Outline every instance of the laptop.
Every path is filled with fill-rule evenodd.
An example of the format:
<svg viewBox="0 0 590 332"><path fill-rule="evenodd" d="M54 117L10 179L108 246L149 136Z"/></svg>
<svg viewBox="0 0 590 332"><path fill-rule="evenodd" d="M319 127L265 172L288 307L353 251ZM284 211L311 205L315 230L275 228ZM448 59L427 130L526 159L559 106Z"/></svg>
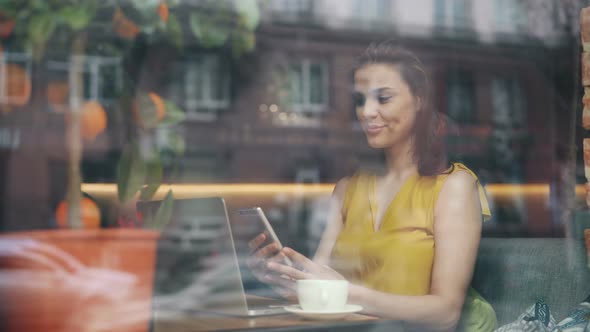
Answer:
<svg viewBox="0 0 590 332"><path fill-rule="evenodd" d="M259 316L285 313L283 306L291 304L280 297L268 286L256 280L245 264L250 251L242 247L251 239L249 233L237 231L241 227L232 227L224 199L219 197L206 198L174 199L170 220L161 230L161 236L158 243L154 289L153 312L155 316L159 314L202 311L239 316ZM162 201L139 201L136 208L143 216L144 220L155 217Z"/></svg>

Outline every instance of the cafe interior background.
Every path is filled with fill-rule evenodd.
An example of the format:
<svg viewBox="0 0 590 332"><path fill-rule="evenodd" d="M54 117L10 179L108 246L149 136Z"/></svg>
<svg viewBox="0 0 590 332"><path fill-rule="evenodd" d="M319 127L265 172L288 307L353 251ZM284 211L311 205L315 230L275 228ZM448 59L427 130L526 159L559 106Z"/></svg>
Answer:
<svg viewBox="0 0 590 332"><path fill-rule="evenodd" d="M0 2L0 229L4 237L31 231L48 233L60 229L147 229L145 219L134 210L137 200L224 196L231 216L235 208L261 205L283 241L306 254L313 254L323 228L333 184L359 167L378 168L383 162L383 154L369 148L355 116L351 91L351 68L355 59L370 43L393 39L416 51L432 77L436 107L448 117L451 124L446 140L450 160L461 161L476 172L487 191L493 218L484 225L483 238L581 238L581 230L590 226L587 211L582 143L582 99L579 12L589 1L567 0L337 0L223 0L209 1L157 0L99 1L17 0ZM223 221L205 222L194 219L161 239L171 253L197 255L212 249ZM188 259L171 262L167 269L181 275L192 268ZM173 284L162 282L161 293L180 291Z"/></svg>

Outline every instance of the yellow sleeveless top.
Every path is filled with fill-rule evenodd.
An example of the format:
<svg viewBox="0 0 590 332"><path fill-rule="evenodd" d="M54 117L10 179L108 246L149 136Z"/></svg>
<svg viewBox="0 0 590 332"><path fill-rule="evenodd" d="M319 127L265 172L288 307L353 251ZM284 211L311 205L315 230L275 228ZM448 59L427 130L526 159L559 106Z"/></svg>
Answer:
<svg viewBox="0 0 590 332"><path fill-rule="evenodd" d="M350 179L344 199L342 212L344 225L332 251L331 265L351 281L379 291L401 295L429 295L434 255L434 208L443 184L449 175L458 171L467 171L477 179L476 175L463 164L455 163L448 173L435 176L421 176L417 173L408 178L384 212L382 222L378 230L374 230L377 205L375 186L377 176L359 171ZM478 182L479 194L484 220L490 219L491 215L484 189ZM467 296L472 296L479 301L485 301L471 289ZM474 299L466 299L466 305L470 306ZM492 308L493 319L495 325L495 315ZM487 329L469 329L482 331Z"/></svg>

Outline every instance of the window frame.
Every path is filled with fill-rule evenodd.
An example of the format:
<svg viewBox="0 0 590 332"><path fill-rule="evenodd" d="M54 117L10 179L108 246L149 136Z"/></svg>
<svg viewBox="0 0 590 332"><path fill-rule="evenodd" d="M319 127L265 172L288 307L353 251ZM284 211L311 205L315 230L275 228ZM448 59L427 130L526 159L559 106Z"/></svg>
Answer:
<svg viewBox="0 0 590 332"><path fill-rule="evenodd" d="M312 16L315 10L315 6L318 1L308 0L273 0L271 3L271 11L276 14L290 18L296 19L297 18L303 18L307 16Z"/></svg>
<svg viewBox="0 0 590 332"><path fill-rule="evenodd" d="M513 76L494 75L491 79L490 84L490 93L494 102L498 100L495 90L495 84L503 90L502 93L505 93L509 103L507 115L512 120L511 125L519 127L527 127L527 98L523 86L522 81L519 77ZM497 110L497 106L492 103L493 114L499 114ZM492 117L492 121L498 121L498 120Z"/></svg>
<svg viewBox="0 0 590 332"><path fill-rule="evenodd" d="M443 27L448 29L461 30L474 30L473 3L471 0L433 0L434 2L433 8L434 18L434 27ZM464 15L461 16L455 15L455 10L457 5L462 5L463 7ZM462 20L459 22L459 17ZM441 8L443 12L441 14Z"/></svg>
<svg viewBox="0 0 590 332"><path fill-rule="evenodd" d="M353 17L357 15L360 19L358 21L367 22L377 21L381 23L386 22L388 17L391 17L391 13L393 6L392 1L384 0L354 0L351 13ZM383 2L387 7L388 12L381 12L379 9L379 2Z"/></svg>
<svg viewBox="0 0 590 332"><path fill-rule="evenodd" d="M464 68L452 68L447 71L446 76L446 83L447 87L446 96L446 113L451 119L461 125L472 125L479 124L480 119L476 106L477 100L475 85L475 80L476 80L474 71ZM471 111L467 118L464 113L454 114L451 105L452 100L451 91L456 88L461 89L466 87L469 89L470 95L470 105ZM463 97L458 99L464 99Z"/></svg>
<svg viewBox="0 0 590 332"><path fill-rule="evenodd" d="M527 19L526 15L519 15L524 12L524 8L519 0L494 0L494 12L493 21L495 32L501 34L522 34L524 29L527 25ZM500 15L501 11L504 15Z"/></svg>
<svg viewBox="0 0 590 332"><path fill-rule="evenodd" d="M175 73L179 65L183 68L180 89L181 108L184 110L187 120L200 121L214 121L219 113L230 108L232 102L231 93L231 85L232 79L230 70L224 70L221 64L222 56L218 54L204 53L182 59L175 63ZM213 75L220 75L222 90L219 95L223 96L219 100L212 98L215 87L213 86L212 79ZM198 78L202 78L202 81L196 84L191 75ZM218 64L212 65L213 60ZM195 59L201 59L196 62ZM170 91L170 85L167 90ZM201 90L198 93L197 88Z"/></svg>
<svg viewBox="0 0 590 332"><path fill-rule="evenodd" d="M119 90L122 86L122 59L118 57L94 56L86 55L71 55L67 61L49 60L46 65L47 70L52 71L61 71L68 74L68 84L70 84L71 75L70 70L72 61L82 61L82 74L90 74L88 97L83 96L83 100L95 100L100 102L101 104L114 102L116 98L105 97L101 90L102 79L101 70L102 67L111 66L115 67L116 73L115 86L115 90Z"/></svg>
<svg viewBox="0 0 590 332"><path fill-rule="evenodd" d="M319 114L327 112L330 100L329 93L330 92L329 87L330 84L329 79L330 71L329 64L325 61L306 58L298 60L289 60L289 67L296 64L301 66L302 92L302 103L294 103L292 100L289 105L290 111L300 114L304 114L308 113L315 114ZM319 65L321 72L321 84L323 91L321 103L311 103L311 65ZM294 86L291 82L291 78L289 76L289 87L290 93L293 93ZM286 73L290 76L290 68Z"/></svg>

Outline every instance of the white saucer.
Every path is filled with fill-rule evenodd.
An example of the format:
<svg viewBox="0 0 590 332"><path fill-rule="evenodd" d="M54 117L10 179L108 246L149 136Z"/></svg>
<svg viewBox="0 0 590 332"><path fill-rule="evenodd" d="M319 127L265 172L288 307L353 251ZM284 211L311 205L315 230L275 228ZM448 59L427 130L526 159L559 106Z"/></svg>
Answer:
<svg viewBox="0 0 590 332"><path fill-rule="evenodd" d="M305 311L298 305L293 305L285 306L284 310L295 314L308 319L319 320L332 320L342 318L352 313L358 312L362 310L362 306L358 305L350 304L346 304L343 310L335 311Z"/></svg>

